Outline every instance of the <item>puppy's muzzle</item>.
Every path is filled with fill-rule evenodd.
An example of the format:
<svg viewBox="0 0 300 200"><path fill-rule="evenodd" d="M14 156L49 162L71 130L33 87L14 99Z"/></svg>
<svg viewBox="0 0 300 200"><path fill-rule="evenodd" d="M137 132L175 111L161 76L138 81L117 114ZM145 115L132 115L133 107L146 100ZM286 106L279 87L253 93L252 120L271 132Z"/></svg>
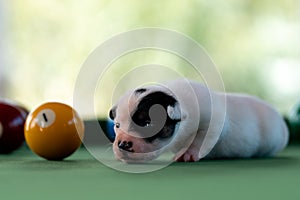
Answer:
<svg viewBox="0 0 300 200"><path fill-rule="evenodd" d="M123 141L119 140L118 143L118 147L121 151L122 150L129 152L134 152L133 148L132 150L133 144L133 142L129 141Z"/></svg>

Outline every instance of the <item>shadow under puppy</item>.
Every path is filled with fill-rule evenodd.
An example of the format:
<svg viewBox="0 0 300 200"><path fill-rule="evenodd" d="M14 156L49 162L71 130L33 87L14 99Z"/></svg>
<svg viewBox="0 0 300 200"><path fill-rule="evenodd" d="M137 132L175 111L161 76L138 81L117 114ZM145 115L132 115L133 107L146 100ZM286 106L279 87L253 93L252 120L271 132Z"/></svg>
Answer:
<svg viewBox="0 0 300 200"><path fill-rule="evenodd" d="M139 88L128 92L123 96L119 100L110 111L110 118L114 120L116 137L113 145L113 149L116 159L129 163L143 162L154 159L166 151L173 151L175 161L193 162L202 159L233 158L240 158L263 157L272 156L285 148L288 142L288 129L282 117L276 110L266 103L258 98L246 95L213 92L208 88L200 83L184 79L169 82L163 85L151 85Z"/></svg>

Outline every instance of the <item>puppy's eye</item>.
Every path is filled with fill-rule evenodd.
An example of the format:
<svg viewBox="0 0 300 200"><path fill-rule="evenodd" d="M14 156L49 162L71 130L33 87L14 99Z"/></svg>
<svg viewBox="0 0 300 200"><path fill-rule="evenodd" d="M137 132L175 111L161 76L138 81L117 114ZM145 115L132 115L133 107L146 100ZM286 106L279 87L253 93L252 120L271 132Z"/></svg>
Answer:
<svg viewBox="0 0 300 200"><path fill-rule="evenodd" d="M120 123L115 123L115 127L118 128L120 128Z"/></svg>

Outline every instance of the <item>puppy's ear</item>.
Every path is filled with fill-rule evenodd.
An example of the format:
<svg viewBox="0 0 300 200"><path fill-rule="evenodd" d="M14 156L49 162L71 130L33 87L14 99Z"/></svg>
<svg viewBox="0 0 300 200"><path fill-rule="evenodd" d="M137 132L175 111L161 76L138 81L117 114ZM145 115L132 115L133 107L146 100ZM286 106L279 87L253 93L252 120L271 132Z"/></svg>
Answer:
<svg viewBox="0 0 300 200"><path fill-rule="evenodd" d="M167 108L167 113L169 117L173 120L177 121L181 121L181 116L180 105L179 107L178 103L173 104L175 105L169 105Z"/></svg>
<svg viewBox="0 0 300 200"><path fill-rule="evenodd" d="M114 120L114 119L116 116L116 106L114 107L109 111L109 115L110 119Z"/></svg>

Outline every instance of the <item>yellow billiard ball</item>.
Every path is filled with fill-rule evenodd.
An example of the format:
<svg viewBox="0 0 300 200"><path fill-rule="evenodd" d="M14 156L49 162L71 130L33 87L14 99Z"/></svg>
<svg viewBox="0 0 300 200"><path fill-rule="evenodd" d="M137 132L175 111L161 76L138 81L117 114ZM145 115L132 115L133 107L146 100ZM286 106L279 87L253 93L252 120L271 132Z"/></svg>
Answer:
<svg viewBox="0 0 300 200"><path fill-rule="evenodd" d="M30 113L29 114L26 120L24 130L25 135L25 139L29 147L33 152L42 157L49 160L62 160L69 156L73 153L80 147L82 140L84 136L84 125L82 120L74 109L68 105L56 102L49 102L43 104L39 106Z"/></svg>

